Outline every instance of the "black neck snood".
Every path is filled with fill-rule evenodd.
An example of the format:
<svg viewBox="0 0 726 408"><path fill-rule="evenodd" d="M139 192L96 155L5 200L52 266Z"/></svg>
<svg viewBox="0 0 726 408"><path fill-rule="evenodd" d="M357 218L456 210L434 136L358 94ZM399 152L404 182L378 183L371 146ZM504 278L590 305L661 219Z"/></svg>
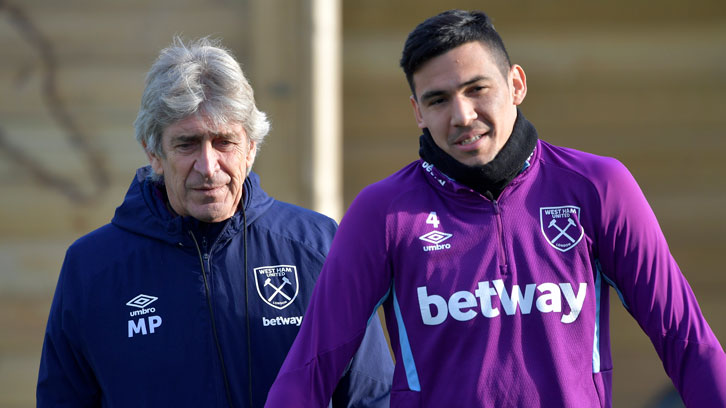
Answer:
<svg viewBox="0 0 726 408"><path fill-rule="evenodd" d="M490 199L497 199L503 190L519 173L524 167L526 161L533 152L538 138L536 130L518 109L516 119L511 136L492 161L482 166L469 166L462 164L442 150L435 144L428 129L424 129L423 135L420 136L420 147L419 154L422 159L432 164L442 172L448 176Z"/></svg>

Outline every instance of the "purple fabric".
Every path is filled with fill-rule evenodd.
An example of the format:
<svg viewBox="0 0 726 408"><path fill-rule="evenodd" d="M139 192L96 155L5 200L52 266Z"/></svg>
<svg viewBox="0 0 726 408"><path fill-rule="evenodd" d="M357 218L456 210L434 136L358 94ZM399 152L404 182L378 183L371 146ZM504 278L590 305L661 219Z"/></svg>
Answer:
<svg viewBox="0 0 726 408"><path fill-rule="evenodd" d="M529 168L517 177L494 202L447 178L431 165L419 160L361 192L341 222L300 331L269 395L266 407L324 406L362 337L368 319L382 300L385 309L386 321L396 359L391 407L483 406L488 407L611 407L612 363L608 322L609 284L616 288L624 304L652 341L666 371L689 407L726 407L726 355L702 315L696 299L671 254L654 215L633 177L619 161L554 146L539 140Z"/></svg>

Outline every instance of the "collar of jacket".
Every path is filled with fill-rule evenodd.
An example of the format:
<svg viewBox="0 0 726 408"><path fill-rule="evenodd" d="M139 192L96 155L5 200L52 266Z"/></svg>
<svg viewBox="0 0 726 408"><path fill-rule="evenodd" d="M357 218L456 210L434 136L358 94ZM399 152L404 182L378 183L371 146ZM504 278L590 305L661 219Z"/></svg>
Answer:
<svg viewBox="0 0 726 408"><path fill-rule="evenodd" d="M219 234L219 240L226 239L241 231L244 218L241 210L236 212L230 219L222 222L220 226L209 228L209 224L205 225L192 217L181 217L170 211L163 184L153 181L150 177L152 170L149 165L138 169L129 189L123 202L116 210L112 223L118 227L134 233L161 240L174 245L180 244L185 245L189 244L191 240L188 234L190 230L198 234L206 233ZM261 188L259 177L256 173L252 172L245 178L243 203L248 226L265 213L275 201Z"/></svg>
<svg viewBox="0 0 726 408"><path fill-rule="evenodd" d="M468 187L490 199L496 199L510 182L527 167L528 159L532 154L538 139L536 130L518 108L514 126L510 137L501 150L490 163L482 166L469 166L462 164L438 147L435 143L428 129L424 129L423 133L420 137L420 147L419 154L422 159L432 164L441 172L452 179Z"/></svg>

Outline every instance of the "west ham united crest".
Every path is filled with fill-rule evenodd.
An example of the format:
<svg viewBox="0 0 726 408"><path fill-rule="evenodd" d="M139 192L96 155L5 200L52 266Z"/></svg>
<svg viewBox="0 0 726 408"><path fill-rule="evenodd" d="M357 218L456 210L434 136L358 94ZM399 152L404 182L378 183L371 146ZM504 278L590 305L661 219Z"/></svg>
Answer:
<svg viewBox="0 0 726 408"><path fill-rule="evenodd" d="M557 207L540 207L540 216L541 230L548 243L557 250L565 252L573 248L580 242L584 235L584 230L579 222L580 216L580 208L576 206L561 206Z"/></svg>
<svg viewBox="0 0 726 408"><path fill-rule="evenodd" d="M273 266L265 266L254 269L257 292L264 302L277 309L284 309L292 303L298 294L299 288L298 278L296 266L292 265L275 265Z"/></svg>

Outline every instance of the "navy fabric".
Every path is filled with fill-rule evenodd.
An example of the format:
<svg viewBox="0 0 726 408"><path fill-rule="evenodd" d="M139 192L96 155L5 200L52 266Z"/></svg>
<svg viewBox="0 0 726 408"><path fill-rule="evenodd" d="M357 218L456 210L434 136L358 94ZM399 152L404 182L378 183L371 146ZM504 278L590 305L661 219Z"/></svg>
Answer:
<svg viewBox="0 0 726 408"><path fill-rule="evenodd" d="M192 218L176 216L167 206L162 187L149 179L150 167L140 168L112 222L77 240L67 251L50 311L41 360L37 393L38 407L79 406L127 407L131 406L228 407L223 372L227 375L234 407L263 406L268 391L294 339L337 226L334 221L318 213L275 200L261 189L258 176L251 172L244 184L246 227L242 210L220 225L203 224ZM336 406L354 406L364 400L367 406L387 406L393 367L378 319L373 319L359 352L364 358L355 357L340 384L342 398L336 399ZM212 315L220 349L213 333ZM205 274L210 296L205 291ZM245 274L245 234L247 267Z"/></svg>

